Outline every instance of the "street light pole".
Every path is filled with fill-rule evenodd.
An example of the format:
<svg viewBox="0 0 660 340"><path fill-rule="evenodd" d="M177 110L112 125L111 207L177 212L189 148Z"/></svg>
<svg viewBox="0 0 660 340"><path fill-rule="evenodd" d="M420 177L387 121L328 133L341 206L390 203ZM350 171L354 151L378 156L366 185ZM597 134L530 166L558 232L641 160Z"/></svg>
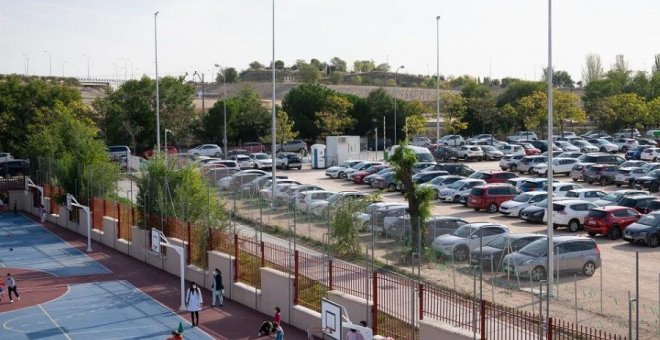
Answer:
<svg viewBox="0 0 660 340"><path fill-rule="evenodd" d="M553 157L552 153L553 139L553 77L552 54L552 0L548 0L548 57L547 92L547 113L548 117L547 124L547 135L548 151L547 162L548 166L547 175L547 190L548 194L547 207L547 213L548 257L547 271L548 283L548 287L547 291L548 297L547 306L549 306L550 296L552 292L553 283L554 279L553 275L554 271L553 236L553 181Z"/></svg>
<svg viewBox="0 0 660 340"><path fill-rule="evenodd" d="M436 97L437 95L436 102L436 144L440 137L440 96L439 73L439 24L440 16L436 16L436 57Z"/></svg>
<svg viewBox="0 0 660 340"><path fill-rule="evenodd" d="M52 76L52 60L50 52L49 52L46 50L42 51L47 54L48 54L49 60L49 76L53 77Z"/></svg>
<svg viewBox="0 0 660 340"><path fill-rule="evenodd" d="M272 138L271 143L272 174L272 197L274 201L276 194L276 131L276 105L275 101L276 97L275 88L276 75L275 66L275 0L272 0L272 62L271 66L272 70L272 100L271 104L272 108L271 117L272 122L271 131Z"/></svg>
<svg viewBox="0 0 660 340"><path fill-rule="evenodd" d="M227 150L227 118L226 103L227 99L226 76L225 68L218 64L214 65L222 70L223 80L223 89L224 93L223 98L223 114L224 112L223 119L223 148L226 154Z"/></svg>
<svg viewBox="0 0 660 340"><path fill-rule="evenodd" d="M160 153L160 118L159 95L159 89L158 66L158 59L157 36L157 15L159 14L159 10L154 13L154 27L155 49L155 69L156 91L156 125L157 149Z"/></svg>
<svg viewBox="0 0 660 340"><path fill-rule="evenodd" d="M398 144L397 135L397 92L398 84L397 80L398 72L400 69L404 68L403 64L402 66L398 67L395 72L395 79L394 100L394 145Z"/></svg>
<svg viewBox="0 0 660 340"><path fill-rule="evenodd" d="M28 76L29 76L29 57L25 54L23 54L23 55L25 59L25 75Z"/></svg>

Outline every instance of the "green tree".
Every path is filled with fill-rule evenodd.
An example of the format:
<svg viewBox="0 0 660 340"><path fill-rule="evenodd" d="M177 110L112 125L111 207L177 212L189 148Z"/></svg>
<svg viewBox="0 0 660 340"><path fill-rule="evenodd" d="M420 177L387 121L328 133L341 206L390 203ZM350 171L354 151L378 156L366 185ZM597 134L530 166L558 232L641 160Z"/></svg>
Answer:
<svg viewBox="0 0 660 340"><path fill-rule="evenodd" d="M298 136L298 132L294 131L294 123L289 118L288 114L278 106L276 110L276 137L277 141L281 146L286 141L294 139ZM264 143L270 143L272 140L272 134L269 133L260 140Z"/></svg>
<svg viewBox="0 0 660 340"><path fill-rule="evenodd" d="M450 134L458 133L468 127L468 125L463 119L467 110L467 103L465 99L462 95L453 93L441 93L441 102L444 106L444 111L446 112L445 125L446 131Z"/></svg>
<svg viewBox="0 0 660 340"><path fill-rule="evenodd" d="M426 130L427 121L423 114L430 112L431 108L423 102L416 100L408 102L403 102L402 107L402 111L405 117L405 133L407 138L409 139L413 136L423 135Z"/></svg>
<svg viewBox="0 0 660 340"><path fill-rule="evenodd" d="M644 98L632 93L624 93L615 95L605 98L604 105L612 112L616 113L616 121L620 127L632 128L641 127L644 123L649 121L649 108Z"/></svg>
<svg viewBox="0 0 660 340"><path fill-rule="evenodd" d="M482 123L477 125L481 127L481 133L489 131L493 134L498 126L504 125L502 112L496 105L496 98L491 94L489 93L480 97L469 97L467 104L468 108L467 111L470 112L477 122Z"/></svg>
<svg viewBox="0 0 660 340"><path fill-rule="evenodd" d="M547 118L547 95L543 92L538 91L519 99L517 105L515 106L518 117L518 121L522 123L521 128L524 130L536 130L542 125Z"/></svg>
<svg viewBox="0 0 660 340"><path fill-rule="evenodd" d="M330 246L334 254L344 257L359 257L361 250L359 235L359 230L363 224L359 217L358 213L364 210L370 201L365 200L348 199L338 202L332 206L332 210L330 214Z"/></svg>
<svg viewBox="0 0 660 340"><path fill-rule="evenodd" d="M301 79L304 83L318 83L321 77L321 73L317 65L310 64L304 64L297 66L300 73Z"/></svg>
<svg viewBox="0 0 660 340"><path fill-rule="evenodd" d="M289 117L294 123L295 130L299 132L302 139L314 139L318 136L319 132L315 124L316 118L315 113L322 110L326 102L326 98L331 95L336 95L335 91L321 85L315 84L303 84L292 89L287 93L282 102L282 109L288 113Z"/></svg>
<svg viewBox="0 0 660 340"><path fill-rule="evenodd" d="M114 193L115 184L119 170L116 165L110 162L107 155L106 146L99 137L98 128L90 118L81 118L80 112L84 111L90 113L90 109L81 102L72 102L67 105L57 102L50 112L50 122L46 125L40 127L27 137L25 151L27 155L34 158L39 157L52 160L54 164L54 175L50 179L51 183L63 187L67 193L77 194L78 198L82 197L81 193L93 185L97 195L104 196Z"/></svg>
<svg viewBox="0 0 660 340"><path fill-rule="evenodd" d="M389 160L390 163L394 169L395 178L403 184L404 190L404 196L408 202L411 225L411 250L416 249L419 254L424 254L424 248L425 243L424 236L425 234L423 229L425 225L424 221L430 216L431 210L431 202L435 195L434 191L430 188L417 186L412 179L413 172L412 167L417 161L415 154L405 141L400 146L395 149ZM421 249L417 249L418 243Z"/></svg>
<svg viewBox="0 0 660 340"><path fill-rule="evenodd" d="M275 63L275 68L279 70L281 70L285 68L285 63L281 60L276 60Z"/></svg>
<svg viewBox="0 0 660 340"><path fill-rule="evenodd" d="M355 121L347 114L352 108L352 103L345 98L337 95L332 95L327 98L323 108L321 111L315 113L316 121L315 120L316 127L319 131L319 138L324 139L328 136L345 134L346 131L351 128Z"/></svg>
<svg viewBox="0 0 660 340"><path fill-rule="evenodd" d="M656 73L660 72L660 54L656 54L654 57L654 60L652 68L652 74L656 74Z"/></svg>
<svg viewBox="0 0 660 340"><path fill-rule="evenodd" d="M359 73L366 72L372 72L376 67L376 66L373 60L355 60L353 66L353 72Z"/></svg>
<svg viewBox="0 0 660 340"><path fill-rule="evenodd" d="M330 60L330 64L334 67L334 71L337 72L347 72L347 62L338 57L334 57Z"/></svg>
<svg viewBox="0 0 660 340"><path fill-rule="evenodd" d="M586 121L586 114L583 109L579 105L579 99L575 94L557 90L553 90L553 116L555 124L558 124L560 129L560 134L562 134L564 130L564 126L565 122L570 121L578 123L582 123Z"/></svg>
<svg viewBox="0 0 660 340"><path fill-rule="evenodd" d="M265 68L265 66L259 62L258 61L254 61L249 64L249 69L254 71L255 70L261 70Z"/></svg>
<svg viewBox="0 0 660 340"><path fill-rule="evenodd" d="M606 78L610 80L615 82L618 86L622 88L626 86L630 80L630 76L632 72L629 68L628 64L623 55L617 55L615 63L613 64L611 68L606 74Z"/></svg>
<svg viewBox="0 0 660 340"><path fill-rule="evenodd" d="M235 83L238 79L238 73L236 69L232 67L231 67L224 69L224 75L226 78L226 83ZM216 82L219 83L223 83L223 73L219 72L218 73L216 77Z"/></svg>
<svg viewBox="0 0 660 340"><path fill-rule="evenodd" d="M570 75L565 71L553 71L553 85L555 88L568 89L572 89L575 87L575 83L572 79ZM547 72L548 72L547 68L544 68L543 73L543 80L546 81L547 77Z"/></svg>
<svg viewBox="0 0 660 340"><path fill-rule="evenodd" d="M649 122L650 126L657 127L655 126L660 126L660 97L657 97L648 102L649 118Z"/></svg>
<svg viewBox="0 0 660 340"><path fill-rule="evenodd" d="M374 71L381 72L389 72L391 69L390 65L387 63L381 63L375 67Z"/></svg>
<svg viewBox="0 0 660 340"><path fill-rule="evenodd" d="M589 53L585 58L585 65L582 69L582 79L585 85L587 85L593 81L600 80L604 77L604 72L601 61L600 56L593 53Z"/></svg>

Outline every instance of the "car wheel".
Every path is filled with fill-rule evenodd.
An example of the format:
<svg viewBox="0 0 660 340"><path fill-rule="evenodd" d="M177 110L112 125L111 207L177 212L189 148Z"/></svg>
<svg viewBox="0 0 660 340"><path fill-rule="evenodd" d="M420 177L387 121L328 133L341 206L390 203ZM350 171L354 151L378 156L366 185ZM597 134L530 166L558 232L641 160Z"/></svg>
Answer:
<svg viewBox="0 0 660 340"><path fill-rule="evenodd" d="M533 171L531 168L527 171L529 175L533 175Z"/></svg>
<svg viewBox="0 0 660 340"><path fill-rule="evenodd" d="M589 277L593 275L594 274L596 270L596 266L594 262L590 261L588 261L583 267L582 272L584 275Z"/></svg>
<svg viewBox="0 0 660 340"><path fill-rule="evenodd" d="M345 174L343 172L339 172L338 174L338 178L340 179L345 178Z"/></svg>
<svg viewBox="0 0 660 340"><path fill-rule="evenodd" d="M605 178L601 178L600 181L601 186L605 186L607 184L607 180Z"/></svg>
<svg viewBox="0 0 660 340"><path fill-rule="evenodd" d="M614 240L618 239L621 235L621 232L619 227L615 225L616 226L612 226L608 232L608 237L613 240Z"/></svg>
<svg viewBox="0 0 660 340"><path fill-rule="evenodd" d="M196 158L199 157L199 153L195 153L192 155Z"/></svg>
<svg viewBox="0 0 660 340"><path fill-rule="evenodd" d="M653 162L657 162L658 158L656 157L654 157L653 160Z"/></svg>
<svg viewBox="0 0 660 340"><path fill-rule="evenodd" d="M592 182L594 181L590 180L586 182L590 185L594 183Z"/></svg>
<svg viewBox="0 0 660 340"><path fill-rule="evenodd" d="M511 165L510 169L512 172L516 172L517 170L517 166L515 165Z"/></svg>
<svg viewBox="0 0 660 340"><path fill-rule="evenodd" d="M601 147L600 149L600 153L601 152L605 153L606 151L607 150L603 147Z"/></svg>
<svg viewBox="0 0 660 340"><path fill-rule="evenodd" d="M477 207L473 208L475 212L476 210L476 212L480 211L480 208L475 208Z"/></svg>
<svg viewBox="0 0 660 340"><path fill-rule="evenodd" d="M533 281L539 281L545 279L546 275L546 269L540 266L536 266L531 272L531 274L530 274Z"/></svg>
<svg viewBox="0 0 660 340"><path fill-rule="evenodd" d="M660 243L660 239L658 235L651 235L648 239L646 243L649 248L654 248L658 247L659 243Z"/></svg>
<svg viewBox="0 0 660 340"><path fill-rule="evenodd" d="M455 203L459 203L460 198L459 196L455 196L452 198L452 202Z"/></svg>
<svg viewBox="0 0 660 340"><path fill-rule="evenodd" d="M576 178L572 178L572 181L576 182L579 180Z"/></svg>
<svg viewBox="0 0 660 340"><path fill-rule="evenodd" d="M577 232L580 227L580 223L577 219L573 219L569 221L568 226L568 230L572 232Z"/></svg>
<svg viewBox="0 0 660 340"><path fill-rule="evenodd" d="M299 170L301 170L301 167L296 168Z"/></svg>
<svg viewBox="0 0 660 340"><path fill-rule="evenodd" d="M496 213L498 211L498 207L496 203L491 203L488 207L488 212L491 213Z"/></svg>
<svg viewBox="0 0 660 340"><path fill-rule="evenodd" d="M297 152L302 154L303 152L304 154L305 149L304 148L300 148Z"/></svg>
<svg viewBox="0 0 660 340"><path fill-rule="evenodd" d="M220 158L221 157L221 153L220 152L216 152L214 156L217 158Z"/></svg>
<svg viewBox="0 0 660 340"><path fill-rule="evenodd" d="M622 147L621 151L624 153L626 153L628 150L628 148L626 147Z"/></svg>
<svg viewBox="0 0 660 340"><path fill-rule="evenodd" d="M616 187L621 187L621 183L616 183L616 185L615 183Z"/></svg>
<svg viewBox="0 0 660 340"><path fill-rule="evenodd" d="M396 185L394 183L390 183L388 186L388 190L391 191L395 191L396 189Z"/></svg>
<svg viewBox="0 0 660 340"><path fill-rule="evenodd" d="M596 236L598 234L595 232L588 232L588 235L592 237Z"/></svg>
<svg viewBox="0 0 660 340"><path fill-rule="evenodd" d="M464 246L460 246L453 250L453 257L454 261L456 261L461 262L466 260L468 256L468 248Z"/></svg>
<svg viewBox="0 0 660 340"><path fill-rule="evenodd" d="M288 163L287 165L283 165L283 169L285 170L289 170L289 168Z"/></svg>

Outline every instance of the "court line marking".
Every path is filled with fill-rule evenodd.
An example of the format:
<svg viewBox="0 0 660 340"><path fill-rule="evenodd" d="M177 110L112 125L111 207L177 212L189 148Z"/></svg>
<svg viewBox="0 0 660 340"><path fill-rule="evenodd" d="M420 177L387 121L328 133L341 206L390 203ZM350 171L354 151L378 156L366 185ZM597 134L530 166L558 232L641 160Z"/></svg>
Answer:
<svg viewBox="0 0 660 340"><path fill-rule="evenodd" d="M68 340L72 340L72 339L60 326L50 315L42 306L40 303L38 306L43 312L51 321L62 333Z"/></svg>

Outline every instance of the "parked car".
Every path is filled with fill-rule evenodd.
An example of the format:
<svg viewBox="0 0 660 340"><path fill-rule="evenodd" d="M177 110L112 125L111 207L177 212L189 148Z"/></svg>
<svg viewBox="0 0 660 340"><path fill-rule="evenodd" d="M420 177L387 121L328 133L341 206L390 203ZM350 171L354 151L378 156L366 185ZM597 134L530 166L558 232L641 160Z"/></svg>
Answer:
<svg viewBox="0 0 660 340"><path fill-rule="evenodd" d="M502 203L500 206L499 210L503 215L519 217L522 210L527 207L531 205L539 202L547 198L547 192L543 191L533 191L531 192L521 193L512 198L512 199Z"/></svg>
<svg viewBox="0 0 660 340"><path fill-rule="evenodd" d="M586 201L593 202L597 201L601 199L608 194L600 190L594 189L588 189L582 188L580 189L575 189L568 191L564 197L571 199L583 200Z"/></svg>
<svg viewBox="0 0 660 340"><path fill-rule="evenodd" d="M544 239L545 235L535 234L514 234L510 233L506 235L501 235L489 242L484 247L474 249L471 253L471 259L470 264L473 266L480 266L486 270L499 271L502 267L502 261L505 256L509 254L520 250L524 247L533 242L540 239Z"/></svg>
<svg viewBox="0 0 660 340"><path fill-rule="evenodd" d="M553 174L564 174L569 175L572 169L579 161L575 158L554 158L552 168ZM547 173L548 166L547 162L535 164L532 169L532 173L540 175L546 175Z"/></svg>
<svg viewBox="0 0 660 340"><path fill-rule="evenodd" d="M633 128L626 128L628 129L623 129L618 131L617 134L620 134L627 137L634 138L641 137L641 135L638 130L639 129Z"/></svg>
<svg viewBox="0 0 660 340"><path fill-rule="evenodd" d="M358 163L348 168L344 171L344 178L349 181L352 181L352 174L359 171L365 170L373 166L380 165L384 164L381 162L363 161L365 162Z"/></svg>
<svg viewBox="0 0 660 340"><path fill-rule="evenodd" d="M556 145L557 145L565 152L579 152L580 150L580 148L574 145L567 141L555 141Z"/></svg>
<svg viewBox="0 0 660 340"><path fill-rule="evenodd" d="M582 226L584 224L584 220L590 209L597 207L594 203L588 201L578 200L565 200L567 201L555 202L553 204L553 218L554 228L565 227L572 232L577 232Z"/></svg>
<svg viewBox="0 0 660 340"><path fill-rule="evenodd" d="M487 185L473 187L468 197L467 206L477 211L485 209L490 213L496 213L499 209L500 205L518 195L519 191L517 188L508 184L500 183L496 184L485 184Z"/></svg>
<svg viewBox="0 0 660 340"><path fill-rule="evenodd" d="M450 175L447 171L441 170L436 170L434 171L427 171L418 173L413 175L412 177L412 181L417 184L423 184L428 182L438 177Z"/></svg>
<svg viewBox="0 0 660 340"><path fill-rule="evenodd" d="M413 164L412 169L413 174L419 173L420 172L425 171L431 166L437 164L434 162L418 162Z"/></svg>
<svg viewBox="0 0 660 340"><path fill-rule="evenodd" d="M360 160L347 160L340 164L335 166L330 167L325 170L325 175L331 178L345 178L345 172L346 170L354 165L363 162Z"/></svg>
<svg viewBox="0 0 660 340"><path fill-rule="evenodd" d="M213 178L216 179L214 183L218 189L223 190L230 190L232 191L237 190L243 186L243 185L252 181L256 178L260 177L266 174L264 171L251 169L252 170L245 170L236 172L229 176L224 176L218 179L217 177ZM205 175L209 177L217 175L217 170L212 173L208 173ZM221 169L224 170L230 170L228 169Z"/></svg>
<svg viewBox="0 0 660 340"><path fill-rule="evenodd" d="M174 155L178 154L178 151L176 147L172 145L165 145L161 146L163 152L165 152L169 155ZM155 149L149 149L143 153L143 158L148 159L152 157L155 153Z"/></svg>
<svg viewBox="0 0 660 340"><path fill-rule="evenodd" d="M411 144L417 146L423 147L427 147L427 148L431 145L431 141L428 137L420 136L416 136L412 138Z"/></svg>
<svg viewBox="0 0 660 340"><path fill-rule="evenodd" d="M651 192L658 192L660 187L660 169L656 169L634 179L633 184L634 188L639 189L645 189Z"/></svg>
<svg viewBox="0 0 660 340"><path fill-rule="evenodd" d="M254 168L254 163L252 159L249 156L245 155L235 155L227 158L230 160L234 160L238 163L239 167L241 170Z"/></svg>
<svg viewBox="0 0 660 340"><path fill-rule="evenodd" d="M368 169L358 171L353 173L351 176L352 180L354 184L362 184L364 183L364 179L368 176L376 173L384 169L389 168L389 166L383 165L375 165L373 166L366 168Z"/></svg>
<svg viewBox="0 0 660 340"><path fill-rule="evenodd" d="M516 174L510 172L493 170L481 170L475 172L467 177L470 178L479 179L483 180L487 183L506 183L509 179L517 177Z"/></svg>
<svg viewBox="0 0 660 340"><path fill-rule="evenodd" d="M571 170L570 177L571 177L573 181L577 181L584 180L584 173L595 163L577 163L579 164L574 165L572 169Z"/></svg>
<svg viewBox="0 0 660 340"><path fill-rule="evenodd" d="M379 176L375 177L371 182L371 186L378 189L383 190L388 189L386 190L393 191L397 189L397 183L394 172L389 172Z"/></svg>
<svg viewBox="0 0 660 340"><path fill-rule="evenodd" d="M618 166L614 165L600 164L593 164L585 171L583 175L583 179L589 184L598 183L604 186L605 185L614 183L616 174L618 173Z"/></svg>
<svg viewBox="0 0 660 340"><path fill-rule="evenodd" d="M296 195L294 203L295 208L300 211L310 213L309 208L316 202L325 201L331 196L336 193L324 190L309 190L300 192Z"/></svg>
<svg viewBox="0 0 660 340"><path fill-rule="evenodd" d="M465 178L465 177L453 175L445 175L443 176L436 177L430 181L420 185L420 187L429 187L433 189L436 193L435 198L438 199L440 191L445 188L449 185L457 181Z"/></svg>
<svg viewBox="0 0 660 340"><path fill-rule="evenodd" d="M520 142L518 144L522 146L524 150L526 155L529 156L540 155L542 151L539 149L535 147L530 143L526 143Z"/></svg>
<svg viewBox="0 0 660 340"><path fill-rule="evenodd" d="M619 150L620 151L626 153L631 150L639 146L638 142L634 139L630 138L613 138L612 143L618 146Z"/></svg>
<svg viewBox="0 0 660 340"><path fill-rule="evenodd" d="M587 139L587 141L598 148L600 152L607 153L615 153L619 151L619 146L605 139L601 138L596 138L594 139Z"/></svg>
<svg viewBox="0 0 660 340"><path fill-rule="evenodd" d="M490 141L495 138L494 137L492 134L479 134L467 139L468 144L469 143L475 143L481 141Z"/></svg>
<svg viewBox="0 0 660 340"><path fill-rule="evenodd" d="M424 241L427 246L430 246L433 240L438 237L443 235L450 234L460 227L468 223L468 222L460 218L448 216L437 216L432 216L423 222L424 226ZM410 216L406 214L395 219L391 219L386 222L387 235L392 238L404 240L409 240L411 231L410 224Z"/></svg>
<svg viewBox="0 0 660 340"><path fill-rule="evenodd" d="M625 197L619 200L616 205L619 206L631 208L641 213L645 213L650 203L654 201L655 197L650 195L638 195L630 197ZM610 204L606 206L611 206Z"/></svg>
<svg viewBox="0 0 660 340"><path fill-rule="evenodd" d="M586 276L592 276L601 265L600 251L597 244L593 239L576 236L555 236L553 240L554 268L559 272L579 272ZM547 263L548 241L545 237L529 244L518 251L510 254L504 257L503 262L504 270L512 275L528 277L535 281L544 280L547 275Z"/></svg>
<svg viewBox="0 0 660 340"><path fill-rule="evenodd" d="M515 177L508 180L507 179L507 183L519 189L520 189L525 181L532 179L533 178L527 177Z"/></svg>
<svg viewBox="0 0 660 340"><path fill-rule="evenodd" d="M580 151L574 152L564 151L564 152L556 156L558 157L555 158L578 158L578 160L580 156L584 155L583 153L579 152Z"/></svg>
<svg viewBox="0 0 660 340"><path fill-rule="evenodd" d="M335 193L326 200L317 201L310 204L309 209L316 217L325 216L328 212L328 208L334 206L339 203L351 200L362 200L367 199L369 195L363 192L353 191L343 191Z"/></svg>
<svg viewBox="0 0 660 340"><path fill-rule="evenodd" d="M628 160L641 160L641 156L643 151L651 147L649 146L634 146L636 147L631 148L625 152L625 159Z"/></svg>
<svg viewBox="0 0 660 340"><path fill-rule="evenodd" d="M634 223L628 226L623 232L623 239L633 244L644 244L650 248L656 248L660 243L660 212L652 212L642 217Z"/></svg>
<svg viewBox="0 0 660 340"><path fill-rule="evenodd" d="M525 173L532 174L532 171L533 167L539 164L543 163L547 163L547 157L545 156L527 156L522 158L518 164L517 169L518 173Z"/></svg>
<svg viewBox="0 0 660 340"><path fill-rule="evenodd" d="M277 152L291 152L302 153L306 151L307 151L307 145L303 140L297 139L298 140L293 140L284 142L283 145L276 145L276 148Z"/></svg>
<svg viewBox="0 0 660 340"><path fill-rule="evenodd" d="M460 135L446 135L444 136L438 140L436 144L446 146L461 146L466 144L466 142L464 138Z"/></svg>
<svg viewBox="0 0 660 340"><path fill-rule="evenodd" d="M12 177L28 175L30 174L30 161L26 159L13 159L2 163L0 163L0 177L8 178Z"/></svg>
<svg viewBox="0 0 660 340"><path fill-rule="evenodd" d="M581 152L585 153L594 152L598 152L599 148L593 145L585 140L577 139L573 139L575 140L571 140L571 143L580 149Z"/></svg>
<svg viewBox="0 0 660 340"><path fill-rule="evenodd" d="M503 153L495 147L490 145L483 145L481 146L480 146L484 154L484 159L486 160L495 161L499 160L503 157Z"/></svg>
<svg viewBox="0 0 660 340"><path fill-rule="evenodd" d="M500 235L508 235L510 230L506 227L498 224L490 223L474 223L464 225L454 231L453 233L437 237L432 243L432 247L439 255L451 257L455 261L464 261L470 258L470 252L481 245L486 244Z"/></svg>
<svg viewBox="0 0 660 340"><path fill-rule="evenodd" d="M476 160L481 161L484 157L484 153L481 147L473 145L466 145L456 148L456 154L457 158L466 160L467 161L472 160Z"/></svg>
<svg viewBox="0 0 660 340"><path fill-rule="evenodd" d="M263 153L253 153L249 155L252 160L255 169L271 169L272 167L272 158L270 155Z"/></svg>
<svg viewBox="0 0 660 340"><path fill-rule="evenodd" d="M261 153L265 151L266 149L263 143L257 142L246 142L241 145L241 148L247 150L250 154L255 153Z"/></svg>
<svg viewBox="0 0 660 340"><path fill-rule="evenodd" d="M588 153L590 154L585 154L577 158L582 163L606 164L612 164L617 166L625 161L625 159L617 155L604 154L600 153Z"/></svg>
<svg viewBox="0 0 660 340"><path fill-rule="evenodd" d="M547 208L547 199L544 200L529 206L521 210L520 214L520 218L525 221L529 223L538 223L543 222L547 220L546 212ZM553 202L559 202L568 199L560 197L556 197L558 198L553 198Z"/></svg>
<svg viewBox="0 0 660 340"><path fill-rule="evenodd" d="M108 147L108 151L111 155L111 160L118 160L120 156L124 156L128 152L129 156L130 154L130 149L127 148L129 147L125 147L121 146L121 149L118 150L120 154L115 156L114 155L115 159L113 159L113 150L113 146ZM4 152L0 152L0 162L5 162L14 159L14 158L10 153ZM125 150L128 149L128 151Z"/></svg>
<svg viewBox="0 0 660 340"><path fill-rule="evenodd" d="M439 200L450 202L459 203L461 195L468 195L472 188L476 186L486 184L485 180L477 179L473 179L467 178L465 179L459 180L449 185L445 188L441 190L438 196Z"/></svg>
<svg viewBox="0 0 660 340"><path fill-rule="evenodd" d="M514 134L507 137L507 141L512 142L529 141L538 140L537 136L534 132L530 131L519 131Z"/></svg>
<svg viewBox="0 0 660 340"><path fill-rule="evenodd" d="M452 146L448 146L438 145L436 143L435 147L432 152L435 159L439 161L447 161L456 160L458 159L456 151L456 147Z"/></svg>
<svg viewBox="0 0 660 340"><path fill-rule="evenodd" d="M639 220L642 215L635 210L630 208L617 206L596 207L590 211L585 219L584 228L590 237L599 234L606 235L613 240L617 239L622 236L622 231L629 225Z"/></svg>
<svg viewBox="0 0 660 340"><path fill-rule="evenodd" d="M193 156L193 157L206 156L219 158L223 155L222 148L215 144L203 144L189 150L188 150L187 154Z"/></svg>
<svg viewBox="0 0 660 340"><path fill-rule="evenodd" d="M625 185L632 188L635 179L642 176L646 175L647 171L640 167L620 167L615 175L614 184L618 187Z"/></svg>
<svg viewBox="0 0 660 340"><path fill-rule="evenodd" d="M363 179L363 183L370 186L371 188L373 185L373 180L379 178L384 175L388 173L390 173L394 171L394 169L390 167L387 167L380 170L373 174L369 175L368 175Z"/></svg>
<svg viewBox="0 0 660 340"><path fill-rule="evenodd" d="M300 158L297 154L288 152L282 152L277 154L276 163L276 167L286 170L293 168L298 168L296 169L301 170L302 166L302 162Z"/></svg>
<svg viewBox="0 0 660 340"><path fill-rule="evenodd" d="M657 147L658 145L658 144L655 140L647 138L638 138L636 139L640 146L641 145L647 145L653 147Z"/></svg>
<svg viewBox="0 0 660 340"><path fill-rule="evenodd" d="M553 183L553 197L566 197L569 192L573 190L581 189L583 188L581 185L573 183L563 183L559 182L561 183ZM545 190L546 188L547 190L547 184L546 186Z"/></svg>
<svg viewBox="0 0 660 340"><path fill-rule="evenodd" d="M286 203L289 204L295 203L295 199L299 193L309 191L321 191L326 190L318 185L304 184L299 185L292 185L288 187L285 191L278 195L278 199L279 198Z"/></svg>
<svg viewBox="0 0 660 340"><path fill-rule="evenodd" d="M547 178L532 178L525 180L520 186L520 190L524 192L527 192L541 190L545 190L547 186ZM557 183L560 181L554 180L553 179L553 183Z"/></svg>
<svg viewBox="0 0 660 340"><path fill-rule="evenodd" d="M509 170L516 173L518 165L520 161L523 157L527 157L523 154L509 154L511 155L507 155L503 156L500 160L499 167L504 171Z"/></svg>
<svg viewBox="0 0 660 340"><path fill-rule="evenodd" d="M596 201L594 203L599 206L614 205L618 205L619 201L625 197L629 197L641 195L647 195L650 193L644 190L630 189L624 189L620 190L617 190L613 192L608 193L607 195Z"/></svg>
<svg viewBox="0 0 660 340"><path fill-rule="evenodd" d="M508 155L526 155L525 150L521 145L512 145L506 144L508 145L503 145L499 147L499 149L505 156Z"/></svg>
<svg viewBox="0 0 660 340"><path fill-rule="evenodd" d="M655 162L657 161L660 155L660 148L654 147L648 147L641 152L640 156L640 160L650 161Z"/></svg>
<svg viewBox="0 0 660 340"><path fill-rule="evenodd" d="M470 167L462 163L436 163L422 170L422 172L430 171L439 170L447 171L450 175L464 176L465 177L472 175L475 171Z"/></svg>

